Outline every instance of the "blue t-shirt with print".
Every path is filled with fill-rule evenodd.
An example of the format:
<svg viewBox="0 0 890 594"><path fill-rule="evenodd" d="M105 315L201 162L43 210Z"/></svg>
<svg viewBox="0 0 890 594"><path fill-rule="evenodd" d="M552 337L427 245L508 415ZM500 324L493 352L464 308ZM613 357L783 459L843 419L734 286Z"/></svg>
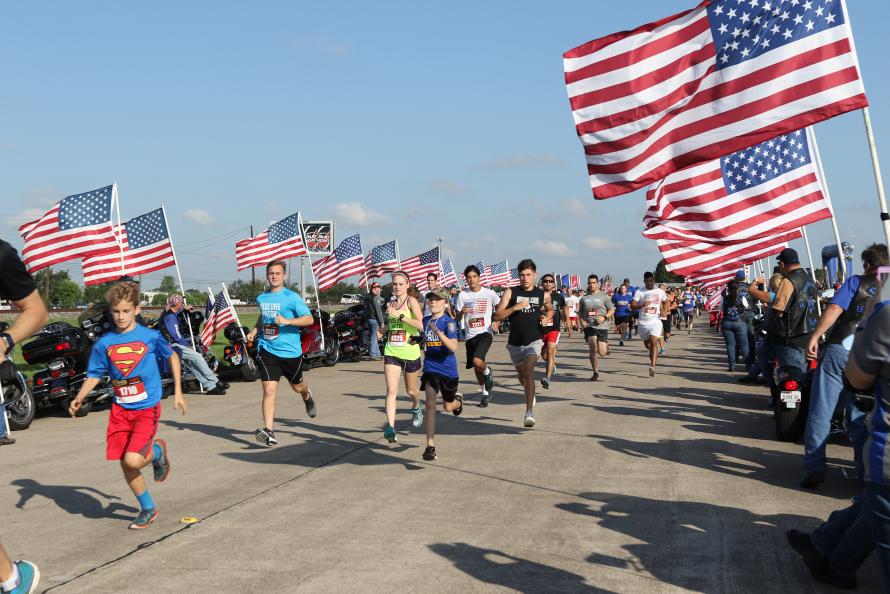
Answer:
<svg viewBox="0 0 890 594"><path fill-rule="evenodd" d="M162 387L158 359L170 357L173 353L169 344L159 332L137 324L133 329L127 332L111 332L102 336L92 348L86 377L100 379L107 375L115 382L115 403L124 408L134 410L151 408L160 402L162 395Z"/></svg>
<svg viewBox="0 0 890 594"><path fill-rule="evenodd" d="M845 311L849 309L861 285L860 278L858 275L853 275L845 281L842 285L836 292L830 303L839 306Z"/></svg>
<svg viewBox="0 0 890 594"><path fill-rule="evenodd" d="M695 309L695 305L696 299L695 294L691 291L686 291L684 294L683 307L684 311L688 312Z"/></svg>
<svg viewBox="0 0 890 594"><path fill-rule="evenodd" d="M612 296L612 301L615 307L614 317L626 317L631 315L630 304L633 298L628 292L624 295L617 293Z"/></svg>
<svg viewBox="0 0 890 594"><path fill-rule="evenodd" d="M423 320L425 332L425 354L423 368L424 372L434 373L451 378L458 378L457 359L455 353L442 343L438 335L432 328L428 328L432 316L426 316ZM453 339L457 337L457 322L447 314L443 315L432 322L446 337Z"/></svg>
<svg viewBox="0 0 890 594"><path fill-rule="evenodd" d="M276 315L280 314L283 318L292 319L312 314L300 295L286 288L274 292L268 291L261 294L257 297L257 303L260 309L261 323L259 329L259 350L284 358L295 358L302 355L301 338L301 331L300 327L278 325L276 321Z"/></svg>

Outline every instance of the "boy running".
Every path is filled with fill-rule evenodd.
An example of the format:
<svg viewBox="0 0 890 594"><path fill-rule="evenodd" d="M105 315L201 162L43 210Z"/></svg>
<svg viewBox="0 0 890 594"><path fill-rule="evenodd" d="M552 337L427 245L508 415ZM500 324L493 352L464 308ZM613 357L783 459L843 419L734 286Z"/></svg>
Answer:
<svg viewBox="0 0 890 594"><path fill-rule="evenodd" d="M317 410L310 387L302 375L302 359L301 328L311 326L315 319L301 296L285 287L286 265L284 261L275 260L267 264L266 274L270 289L259 295L257 301L260 312L256 325L246 336L250 342L259 334L257 365L262 383L263 398L261 407L264 425L255 431L255 440L261 445L272 447L278 443L273 430L277 390L280 379L283 375L293 390L302 397L309 418L316 418Z"/></svg>
<svg viewBox="0 0 890 594"><path fill-rule="evenodd" d="M468 287L458 295L456 302L456 321L463 321L466 327L466 369L473 368L480 390L479 407L487 407L490 400L493 383L492 373L486 362L486 357L493 340L492 315L500 300L497 294L489 288L482 287L480 283L480 272L475 265L465 267L464 274Z"/></svg>
<svg viewBox="0 0 890 594"><path fill-rule="evenodd" d="M551 274L545 274L541 281L544 292L549 295L552 302L553 310L552 318L545 315L541 317L541 332L543 343L541 357L546 362L545 376L541 380L541 384L544 389L549 389L553 374L555 370L555 357L560 336L561 320L568 319L568 309L565 297L555 289L555 277ZM568 338L571 338L572 329L570 323L566 322Z"/></svg>
<svg viewBox="0 0 890 594"><path fill-rule="evenodd" d="M425 423L427 446L422 456L424 460L431 461L438 459L434 442L435 434L436 402L438 394L442 395L444 410L456 416L460 415L463 409L463 396L457 392L459 377L455 353L458 347L456 321L446 313L449 299L448 292L443 289L437 289L426 293L425 298L432 314L423 318L425 350L421 388L426 393L426 408Z"/></svg>
<svg viewBox="0 0 890 594"><path fill-rule="evenodd" d="M640 311L638 326L638 332L650 354L650 361L649 374L651 378L655 376L662 331L662 317L667 311L667 296L663 290L655 287L655 281L653 273L647 271L644 275L645 290L638 289L631 304L632 309Z"/></svg>
<svg viewBox="0 0 890 594"><path fill-rule="evenodd" d="M599 359L608 355L608 335L611 324L610 320L615 312L613 303L606 293L599 290L597 275L591 274L588 278L588 294L582 297L579 304L580 322L584 330L585 340L588 344L589 350L589 356L593 373L590 381L597 381L599 377Z"/></svg>
<svg viewBox="0 0 890 594"><path fill-rule="evenodd" d="M155 482L163 482L169 476L170 466L165 440L155 438L161 413L162 387L158 360L164 358L168 359L174 382L174 408L186 413L187 406L181 390L180 363L169 344L158 331L136 324L136 317L141 311L139 304L140 293L138 283L122 282L113 286L106 295L115 326L115 331L103 335L93 347L85 379L76 397L69 406L69 414L74 417L88 394L107 376L111 379L114 392L114 400L108 421L106 460L119 460L126 480L140 506L140 512L128 528L136 530L146 528L159 516L141 471L145 466L152 465Z"/></svg>

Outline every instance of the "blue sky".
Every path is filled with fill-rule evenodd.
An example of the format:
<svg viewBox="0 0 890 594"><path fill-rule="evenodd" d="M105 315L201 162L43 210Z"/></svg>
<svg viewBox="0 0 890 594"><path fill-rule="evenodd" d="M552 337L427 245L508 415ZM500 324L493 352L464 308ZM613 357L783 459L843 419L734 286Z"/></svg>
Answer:
<svg viewBox="0 0 890 594"><path fill-rule="evenodd" d="M67 195L118 182L124 220L166 204L185 284L188 288L250 275L235 273L234 241L297 209L308 219L336 219L338 238L360 231L365 248L398 237L403 258L432 247L438 234L456 265L533 257L541 270L638 278L659 259L654 243L641 237L643 192L595 202L590 194L581 146L575 133L563 80L561 53L583 42L692 7L695 1L639 0L633 3L599 0L569 7L537 2L366 3L118 2L36 2L8 4L0 28L0 57L5 83L0 91L0 236L21 248L15 228ZM860 248L882 237L873 178L860 112L850 113L815 127L842 235ZM849 9L885 175L890 177L890 83L887 79L886 3L853 1ZM809 227L815 251L832 241L828 222ZM164 273L147 276L148 289ZM68 267L79 280L79 264Z"/></svg>

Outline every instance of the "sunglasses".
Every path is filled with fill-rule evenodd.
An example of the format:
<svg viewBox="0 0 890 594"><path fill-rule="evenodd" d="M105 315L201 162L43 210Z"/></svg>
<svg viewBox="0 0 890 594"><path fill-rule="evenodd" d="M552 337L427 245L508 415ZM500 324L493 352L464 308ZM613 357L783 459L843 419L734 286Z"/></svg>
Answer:
<svg viewBox="0 0 890 594"><path fill-rule="evenodd" d="M552 279L543 279L542 282L545 283L553 283L556 282Z"/></svg>

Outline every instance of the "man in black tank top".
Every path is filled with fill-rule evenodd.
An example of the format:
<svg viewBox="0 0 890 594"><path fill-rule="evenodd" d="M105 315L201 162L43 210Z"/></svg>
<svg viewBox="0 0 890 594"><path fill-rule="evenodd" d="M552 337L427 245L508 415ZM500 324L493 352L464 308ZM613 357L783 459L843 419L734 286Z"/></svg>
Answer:
<svg viewBox="0 0 890 594"><path fill-rule="evenodd" d="M516 368L519 380L524 389L526 404L524 423L525 427L534 427L535 423L533 412L535 391L534 370L543 345L540 324L543 315L545 321L552 321L553 311L550 296L541 289L536 287L536 264L530 259L523 259L518 266L520 286L508 289L504 293L493 317L497 321L509 318L510 326L507 349L513 363Z"/></svg>

